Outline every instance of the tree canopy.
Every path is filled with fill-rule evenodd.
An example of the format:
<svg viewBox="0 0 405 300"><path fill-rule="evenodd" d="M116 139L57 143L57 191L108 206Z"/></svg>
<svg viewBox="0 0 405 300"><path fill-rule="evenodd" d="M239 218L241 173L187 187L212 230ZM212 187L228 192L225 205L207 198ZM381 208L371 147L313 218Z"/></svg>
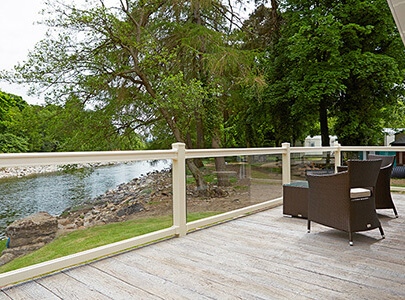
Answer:
<svg viewBox="0 0 405 300"><path fill-rule="evenodd" d="M173 141L184 142L188 148L223 147L279 146L283 141L300 142L308 135L322 134L324 146L329 143L329 134L334 133L343 145L374 145L383 126L393 123L400 128L401 120L387 116L403 109L405 56L404 48L385 0L367 1L296 0L276 1L258 1L255 11L244 21L236 12L236 6L244 5L244 1L231 2L219 0L165 1L116 0L115 6L107 6L103 0L90 0L83 7L55 0L48 0L43 22L49 27L48 35L30 52L26 61L16 66L14 73L1 75L10 80L31 84L34 90L47 92L48 105L41 107L18 107L19 113L0 102L1 122L10 122L3 118L3 110L14 114L12 125L4 125L8 132L27 140L29 151L96 150L131 149L144 146L142 139L150 147L168 147ZM189 159L187 163L200 186L205 186L198 170L201 162ZM224 160L216 159L217 172L224 168Z"/></svg>
<svg viewBox="0 0 405 300"><path fill-rule="evenodd" d="M334 119L333 131L338 137L340 142L345 145L370 145L376 142L387 114L404 94L404 49L386 1L319 1L291 0L285 2L284 11L285 26L281 30L279 39L275 46L269 48L268 55L264 60L268 85L265 91L266 101L271 109L275 109L282 114L280 119L284 119L292 130L286 134L291 140L302 139L316 123L320 124L323 145L329 145L329 135L330 131L328 119Z"/></svg>

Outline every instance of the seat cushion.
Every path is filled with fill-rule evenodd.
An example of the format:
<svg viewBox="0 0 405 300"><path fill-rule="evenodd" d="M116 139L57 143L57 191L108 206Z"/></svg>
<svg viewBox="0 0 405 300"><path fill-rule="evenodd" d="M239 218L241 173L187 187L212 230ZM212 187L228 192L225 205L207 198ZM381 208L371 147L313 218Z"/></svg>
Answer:
<svg viewBox="0 0 405 300"><path fill-rule="evenodd" d="M369 189L361 188L351 188L350 191L350 198L357 198L370 197L371 195L371 191Z"/></svg>

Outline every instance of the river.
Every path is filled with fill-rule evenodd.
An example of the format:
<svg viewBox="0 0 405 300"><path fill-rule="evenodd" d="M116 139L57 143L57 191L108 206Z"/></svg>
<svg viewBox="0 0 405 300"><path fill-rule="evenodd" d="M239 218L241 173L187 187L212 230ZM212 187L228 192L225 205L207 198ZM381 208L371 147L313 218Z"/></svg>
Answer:
<svg viewBox="0 0 405 300"><path fill-rule="evenodd" d="M40 211L45 211L53 215L58 215L68 207L76 205L100 195L122 183L128 182L133 179L152 171L165 169L171 167L171 161L163 160L156 161L143 161L127 163L63 172L33 175L21 178L9 178L0 180L0 238L4 238L4 230L9 224L18 219Z"/></svg>

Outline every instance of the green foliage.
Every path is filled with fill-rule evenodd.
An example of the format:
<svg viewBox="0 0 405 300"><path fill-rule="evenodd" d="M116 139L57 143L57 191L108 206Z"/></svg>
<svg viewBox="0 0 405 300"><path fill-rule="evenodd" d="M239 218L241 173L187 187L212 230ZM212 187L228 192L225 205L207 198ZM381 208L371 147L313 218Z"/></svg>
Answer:
<svg viewBox="0 0 405 300"><path fill-rule="evenodd" d="M66 102L61 112L54 120L52 127L53 134L59 137L59 151L84 151L117 150L130 150L142 148L143 145L139 137L134 131L129 128L124 127L120 127L120 124L115 125L115 121L117 117L114 110L109 106L93 109L87 109L80 101L73 97Z"/></svg>
<svg viewBox="0 0 405 300"><path fill-rule="evenodd" d="M398 99L396 104L390 109L388 108L383 110L384 113L389 116L384 121L382 125L383 125L388 128L405 128L405 104L404 99L403 97Z"/></svg>
<svg viewBox="0 0 405 300"><path fill-rule="evenodd" d="M9 125L13 123L15 116L20 111L28 104L19 96L18 96L0 91L0 132L4 132Z"/></svg>
<svg viewBox="0 0 405 300"><path fill-rule="evenodd" d="M6 75L10 80L34 82L33 88L37 90L44 88L50 92L49 98L64 105L72 95L96 108L97 114L104 114L106 109L112 110L108 114L116 116L113 123L124 130L136 130L148 136L152 132L163 131L172 135L176 141L185 141L189 148L209 143L215 127L215 136L221 139L223 135L223 104L229 99L228 92L250 70L244 62L254 57L247 51L241 51L238 36L233 34L231 29L234 24L227 21L231 8L221 1L158 1L154 3L138 1L128 1L119 9L107 7L94 2L84 10L78 9L73 5L61 5L55 1L51 1L48 10L50 18L44 21L51 28L46 39L38 43L34 51L30 53L27 61L17 66L15 74Z"/></svg>
<svg viewBox="0 0 405 300"><path fill-rule="evenodd" d="M22 136L28 141L28 151L33 152L58 151L58 141L57 137L53 135L52 128L51 130L55 118L59 115L61 111L60 107L52 105L45 107L37 105L27 105L16 117L14 123L10 125L9 130L15 134Z"/></svg>
<svg viewBox="0 0 405 300"><path fill-rule="evenodd" d="M23 137L9 129L14 126L21 112L27 104L21 97L11 94L0 91L0 152L5 153L24 152L28 151L28 146L27 139Z"/></svg>
<svg viewBox="0 0 405 300"><path fill-rule="evenodd" d="M285 10L284 17L286 24L282 27L279 40L274 46L268 49L268 55L262 59L266 70L267 87L262 96L263 110L269 110L270 119L277 130L285 134L276 141L302 139L320 122L320 129L327 134L328 130L328 118L333 117L333 132L337 135L340 142L345 145L367 145L377 143L375 138L381 131L381 125L388 107L392 106L403 93L404 67L404 53L398 32L393 21L386 1L318 1L290 0L285 2ZM254 96L256 103L261 100Z"/></svg>
<svg viewBox="0 0 405 300"><path fill-rule="evenodd" d="M260 5L243 25L235 23L234 8L227 1L123 1L121 7L112 8L103 5L103 1L88 2L86 9L50 0L44 22L49 28L48 34L28 56L28 60L16 66L15 74L3 73L1 77L18 82L32 82L34 91L47 90L49 102L61 107L54 110L49 107L33 112L23 111L24 118L33 120L32 124L19 122L23 127L9 126L19 114L1 101L0 106L0 126L13 128L12 134L28 137L31 151L66 150L103 150L140 148L144 145L138 135L142 134L149 147L167 148L174 141L185 142L188 148L211 147L279 146L283 141L300 142L308 135L336 133L342 144L371 144L403 92L405 57L402 43L385 0L369 1L292 0L284 1L271 1L271 8ZM34 115L40 120L53 119L55 124L33 121ZM11 116L3 119L4 111Z"/></svg>
<svg viewBox="0 0 405 300"><path fill-rule="evenodd" d="M14 141L16 152L79 151L112 150L129 150L142 148L143 144L139 137L133 130L123 129L114 125L114 119L116 116L107 108L103 108L103 113L97 113L93 110L87 109L78 101L72 99L63 106L49 104L44 106L34 105L28 105L21 111L15 108L9 110L13 117L12 122L7 122L7 127L9 146ZM13 151L11 147L8 146L9 151ZM10 140L10 136L17 137Z"/></svg>
<svg viewBox="0 0 405 300"><path fill-rule="evenodd" d="M188 148L210 146L219 148L223 145L225 108L231 91L250 71L248 62L255 58L250 52L241 50L239 36L232 33L235 17L229 3L221 0L207 1L122 1L120 8L104 6L103 2L88 2L87 9L77 9L74 4L66 4L56 0L49 0L45 23L50 29L46 38L38 43L25 62L17 66L14 74L4 74L8 79L20 82L32 82L34 90L49 90L48 98L64 107L74 97L84 106L90 104L94 112L79 115L83 125L90 124L95 128L97 122L101 124L101 129L88 136L79 131L76 136L67 136L60 148L83 150L105 148L114 144L113 128L109 128L104 116L111 116L113 126L131 137L131 131L141 132L151 141L150 134L162 131L171 135L177 142L185 142ZM194 161L188 161L188 167L192 169L199 186L205 187ZM134 140L128 140L126 147L132 147ZM153 145L162 143L153 136ZM103 138L107 138L106 144L102 144ZM170 139L165 138L163 144Z"/></svg>
<svg viewBox="0 0 405 300"><path fill-rule="evenodd" d="M10 133L3 133L5 134L0 134L0 153L12 153L27 152L28 150L28 145L27 141L23 138L14 135Z"/></svg>

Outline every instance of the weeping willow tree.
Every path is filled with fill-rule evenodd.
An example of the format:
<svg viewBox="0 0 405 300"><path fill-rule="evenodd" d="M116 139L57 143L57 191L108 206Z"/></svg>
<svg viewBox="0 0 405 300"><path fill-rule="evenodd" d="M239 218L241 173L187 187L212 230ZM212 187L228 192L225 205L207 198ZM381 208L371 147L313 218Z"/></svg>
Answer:
<svg viewBox="0 0 405 300"><path fill-rule="evenodd" d="M50 28L46 38L38 43L26 61L16 66L14 73L2 75L15 82L31 84L33 92L47 92L48 101L63 104L68 99L74 97L97 112L101 112L107 107L114 107L117 117L112 122L121 129L152 131L164 125L177 142L184 142L188 148L203 147L209 144L216 148L221 147L223 136L223 108L229 97L229 91L236 82L248 73L245 62L249 59L247 54L240 50L238 40L232 33L238 18L232 7L218 0L170 1L157 0L149 1L116 0L116 6L106 6L103 0L86 2L86 7L81 7L55 0L48 0L43 22ZM187 160L187 165L196 180L199 189L205 189L206 185L195 160ZM217 171L224 169L224 159L216 159ZM227 179L219 176L219 184L228 185Z"/></svg>

